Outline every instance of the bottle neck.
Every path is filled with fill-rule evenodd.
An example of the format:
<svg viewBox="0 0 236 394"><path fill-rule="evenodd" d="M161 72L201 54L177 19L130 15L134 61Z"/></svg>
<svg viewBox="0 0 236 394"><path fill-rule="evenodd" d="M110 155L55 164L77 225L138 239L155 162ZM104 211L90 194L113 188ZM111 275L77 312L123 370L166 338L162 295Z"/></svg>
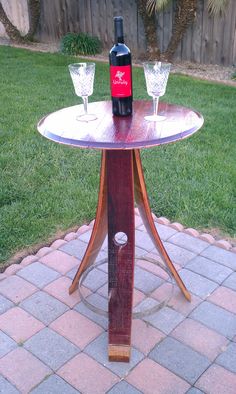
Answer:
<svg viewBox="0 0 236 394"><path fill-rule="evenodd" d="M116 17L114 18L115 36L115 43L124 43L123 23L123 18L121 17Z"/></svg>

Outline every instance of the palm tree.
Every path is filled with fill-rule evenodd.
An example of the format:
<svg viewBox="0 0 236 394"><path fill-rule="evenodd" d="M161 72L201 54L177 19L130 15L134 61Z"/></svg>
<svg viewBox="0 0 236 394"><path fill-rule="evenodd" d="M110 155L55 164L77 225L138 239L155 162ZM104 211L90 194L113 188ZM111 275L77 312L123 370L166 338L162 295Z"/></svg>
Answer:
<svg viewBox="0 0 236 394"><path fill-rule="evenodd" d="M156 29L155 12L159 12L169 4L173 0L137 0L137 4L140 15L143 19L145 31L145 33L147 40L147 51L149 59L157 55L162 59L170 61L175 53L189 25L191 25L194 21L196 16L198 0L177 0L176 6L176 10L173 24L172 35L167 48L164 53L160 53L158 42L157 40L154 46L155 50L150 50L150 46L154 40L156 33L151 35L151 38L147 37L150 33L145 29L150 21L152 24L152 30ZM229 0L208 0L208 10L211 14L215 15L224 12ZM143 9L145 6L145 11L147 16L144 15ZM152 18L153 18L149 20L146 18Z"/></svg>
<svg viewBox="0 0 236 394"><path fill-rule="evenodd" d="M0 2L0 21L3 25L10 39L16 42L20 43L30 41L32 41L37 28L38 23L40 14L40 0L28 0L27 3L28 3L29 17L29 29L28 33L24 36L22 36L22 35L18 29L13 25L6 14L1 1Z"/></svg>

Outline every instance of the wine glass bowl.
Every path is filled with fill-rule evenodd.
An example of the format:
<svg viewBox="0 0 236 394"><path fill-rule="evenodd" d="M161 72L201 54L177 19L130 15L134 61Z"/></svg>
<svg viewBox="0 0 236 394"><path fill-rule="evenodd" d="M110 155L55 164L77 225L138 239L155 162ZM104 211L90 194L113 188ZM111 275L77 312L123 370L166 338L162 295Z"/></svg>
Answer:
<svg viewBox="0 0 236 394"><path fill-rule="evenodd" d="M171 64L169 63L160 62L156 61L157 62L147 62L143 63L147 90L149 96L153 97L153 115L149 116L145 116L145 120L152 121L161 121L165 120L165 116L161 115L158 115L158 107L159 97L163 96L165 93L171 66Z"/></svg>
<svg viewBox="0 0 236 394"><path fill-rule="evenodd" d="M84 106L84 113L80 114L76 117L77 120L87 122L97 119L96 115L88 113L88 96L91 96L93 93L93 88L95 73L95 63L88 62L86 63L75 63L68 66L71 78L74 86L75 92L77 96L82 97Z"/></svg>

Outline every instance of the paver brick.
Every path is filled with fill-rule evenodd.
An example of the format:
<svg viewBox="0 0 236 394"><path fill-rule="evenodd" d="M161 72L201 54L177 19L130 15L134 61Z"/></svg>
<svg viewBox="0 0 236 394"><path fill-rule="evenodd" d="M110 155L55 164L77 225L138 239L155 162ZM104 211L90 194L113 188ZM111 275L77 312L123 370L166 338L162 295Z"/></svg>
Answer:
<svg viewBox="0 0 236 394"><path fill-rule="evenodd" d="M13 264L8 267L6 269L4 273L8 276L15 274L16 272L22 268L20 264Z"/></svg>
<svg viewBox="0 0 236 394"><path fill-rule="evenodd" d="M175 229L157 222L155 222L155 226L161 239L161 240L166 241L175 234L178 232Z"/></svg>
<svg viewBox="0 0 236 394"><path fill-rule="evenodd" d="M236 330L236 315L216 305L209 302L205 301L196 308L190 315L190 317L198 321L228 338L231 339L235 336Z"/></svg>
<svg viewBox="0 0 236 394"><path fill-rule="evenodd" d="M29 265L34 262L38 260L38 257L35 255L29 255L24 258L23 259L20 264L21 268L22 268Z"/></svg>
<svg viewBox="0 0 236 394"><path fill-rule="evenodd" d="M169 239L169 243L170 242L176 245L184 248L190 251L198 254L208 247L210 247L208 243L197 238L189 235L182 232L178 232Z"/></svg>
<svg viewBox="0 0 236 394"><path fill-rule="evenodd" d="M144 320L150 323L156 328L168 335L184 318L184 316L178 312L173 310L172 309L168 307L164 307L157 312L149 316L143 318L143 321Z"/></svg>
<svg viewBox="0 0 236 394"><path fill-rule="evenodd" d="M236 313L236 291L234 291L226 287L221 286L212 293L208 300L209 301L215 304L224 308L233 313Z"/></svg>
<svg viewBox="0 0 236 394"><path fill-rule="evenodd" d="M225 286L229 288L231 288L231 289L236 291L236 272L234 272L223 282L223 286Z"/></svg>
<svg viewBox="0 0 236 394"><path fill-rule="evenodd" d="M210 365L210 361L204 356L195 351L188 346L170 337L166 337L160 344L156 345L149 355L150 358L159 363L173 372L193 385L199 377Z"/></svg>
<svg viewBox="0 0 236 394"><path fill-rule="evenodd" d="M60 276L60 274L54 270L38 262L35 262L17 272L17 275L24 279L25 279L41 289L48 284Z"/></svg>
<svg viewBox="0 0 236 394"><path fill-rule="evenodd" d="M79 391L77 390L67 383L61 378L55 374L54 374L50 376L40 384L34 389L31 392L31 394L79 394Z"/></svg>
<svg viewBox="0 0 236 394"><path fill-rule="evenodd" d="M235 253L231 252L215 246L211 245L201 253L202 255L203 256L217 262L226 266L230 268L235 271L236 269L236 257Z"/></svg>
<svg viewBox="0 0 236 394"><path fill-rule="evenodd" d="M23 300L27 297L33 294L37 289L37 288L25 280L15 275L13 275L0 282L0 293L5 296L16 304Z"/></svg>
<svg viewBox="0 0 236 394"><path fill-rule="evenodd" d="M200 378L195 385L201 390L209 394L214 394L218 393L223 394L235 394L236 380L236 375L220 366L213 364Z"/></svg>
<svg viewBox="0 0 236 394"><path fill-rule="evenodd" d="M59 250L54 250L54 251L41 258L40 259L39 261L49 267L58 272L62 274L64 274L69 271L73 268L78 266L78 260L74 257L67 254Z"/></svg>
<svg viewBox="0 0 236 394"><path fill-rule="evenodd" d="M4 332L0 331L0 345L1 343L0 350L0 358L4 356L12 350L16 348L17 346L16 342L13 340L7 335ZM1 394L1 390L0 392Z"/></svg>
<svg viewBox="0 0 236 394"><path fill-rule="evenodd" d="M136 264L141 268L148 271L162 279L167 280L169 279L169 276L165 270L160 267L160 266L150 262L150 261L139 259L141 260L137 260ZM148 255L156 261L160 261L160 257L158 258L154 258L155 255L154 254L150 255L152 254ZM147 258L149 258L148 256Z"/></svg>
<svg viewBox="0 0 236 394"><path fill-rule="evenodd" d="M173 263L176 263L182 266L183 267L184 266L191 260L196 256L196 253L192 252L191 251L178 246L169 242L169 240L166 242L164 242L164 246L169 256Z"/></svg>
<svg viewBox="0 0 236 394"><path fill-rule="evenodd" d="M135 244L136 246L144 249L148 252L149 252L154 249L155 246L150 237L146 232L138 230L136 230L135 233Z"/></svg>
<svg viewBox="0 0 236 394"><path fill-rule="evenodd" d="M74 310L71 310L66 312L61 316L53 322L51 323L50 327L55 331L61 335L66 338L81 349L82 349L103 332L102 328L87 318Z"/></svg>
<svg viewBox="0 0 236 394"><path fill-rule="evenodd" d="M90 394L98 394L105 393L119 380L118 377L103 366L90 357L83 353L80 353L67 363L58 371L58 375L60 376L78 390L83 393Z"/></svg>
<svg viewBox="0 0 236 394"><path fill-rule="evenodd" d="M227 345L228 341L225 337L210 329L198 322L194 320L190 319L185 319L171 334L171 336L183 343L189 346L200 353L206 356L209 360L213 361L222 351L223 348Z"/></svg>
<svg viewBox="0 0 236 394"><path fill-rule="evenodd" d="M41 382L47 375L51 374L51 369L46 366L29 352L22 347L18 347L18 348L9 353L4 357L0 361L0 371L5 378L15 386L22 393L29 393L31 389Z"/></svg>
<svg viewBox="0 0 236 394"><path fill-rule="evenodd" d="M5 379L4 378L0 376L0 393L5 394L20 394L20 392L10 383Z"/></svg>
<svg viewBox="0 0 236 394"><path fill-rule="evenodd" d="M99 288L105 284L107 282L108 278L106 273L98 269L95 269L91 271L90 272L86 278L83 283L84 286L88 288L94 292Z"/></svg>
<svg viewBox="0 0 236 394"><path fill-rule="evenodd" d="M133 346L144 354L147 355L155 345L161 341L165 336L162 332L156 329L149 324L139 319L135 319L132 323L132 335L131 337Z"/></svg>
<svg viewBox="0 0 236 394"><path fill-rule="evenodd" d="M67 306L45 292L39 291L30 297L23 301L20 305L23 309L30 313L45 324L49 324L67 310L69 310Z"/></svg>
<svg viewBox="0 0 236 394"><path fill-rule="evenodd" d="M87 317L105 329L107 329L108 324L108 320L107 318L96 313L91 310L87 307L85 306L83 302L81 302L75 306L74 309L78 312ZM91 294L91 295L87 297L87 299L91 304L96 306L97 307L104 310L107 310L108 306L108 300L103 297L96 293L97 294Z"/></svg>
<svg viewBox="0 0 236 394"><path fill-rule="evenodd" d="M0 316L0 329L6 333L14 340L18 343L22 343L23 342L42 329L44 326L40 321L36 319L31 315L22 309L18 307L14 307L9 310Z"/></svg>
<svg viewBox="0 0 236 394"><path fill-rule="evenodd" d="M121 381L111 388L112 389L108 391L107 394L119 394L123 393L128 394L142 394L142 392L137 389L133 386L131 385L127 382L123 380Z"/></svg>
<svg viewBox="0 0 236 394"><path fill-rule="evenodd" d="M24 347L28 350L48 366L55 371L67 362L67 361L80 352L79 348L60 335L54 331L46 327L38 333L25 342Z"/></svg>
<svg viewBox="0 0 236 394"><path fill-rule="evenodd" d="M165 394L169 393L182 394L186 392L190 386L188 383L167 369L151 360L146 358L133 369L126 379L129 383L134 385L136 387L142 392L146 394Z"/></svg>
<svg viewBox="0 0 236 394"><path fill-rule="evenodd" d="M135 268L134 279L134 287L139 290L147 294L151 293L153 291L163 283L163 280L157 276L147 271L140 268L141 267L136 266Z"/></svg>
<svg viewBox="0 0 236 394"><path fill-rule="evenodd" d="M234 373L236 373L236 343L230 343L225 351L218 356L216 360L216 363L222 366L228 370Z"/></svg>
<svg viewBox="0 0 236 394"><path fill-rule="evenodd" d="M66 244L61 246L59 249L60 250L79 259L80 260L82 260L83 257L87 247L87 243L80 241L82 240L77 239L66 243Z"/></svg>
<svg viewBox="0 0 236 394"><path fill-rule="evenodd" d="M218 284L194 272L190 271L186 269L181 269L179 273L185 285L189 291L200 297L204 299L212 293L218 286Z"/></svg>
<svg viewBox="0 0 236 394"><path fill-rule="evenodd" d="M200 256L196 256L195 258L188 263L185 267L186 268L207 278L220 284L232 273L232 270L225 266L217 263L204 257Z"/></svg>
<svg viewBox="0 0 236 394"><path fill-rule="evenodd" d="M134 348L132 348L130 361L129 363L121 362L117 363L108 361L108 357L107 353L108 349L108 338L107 331L98 337L85 348L84 352L95 359L97 361L117 375L121 378L127 375L132 368L136 365L144 358L143 354Z"/></svg>
<svg viewBox="0 0 236 394"><path fill-rule="evenodd" d="M5 312L13 306L14 304L9 300L3 296L0 295L0 315Z"/></svg>
<svg viewBox="0 0 236 394"><path fill-rule="evenodd" d="M188 390L186 394L206 394L204 393L200 390L194 387L193 387L189 390Z"/></svg>

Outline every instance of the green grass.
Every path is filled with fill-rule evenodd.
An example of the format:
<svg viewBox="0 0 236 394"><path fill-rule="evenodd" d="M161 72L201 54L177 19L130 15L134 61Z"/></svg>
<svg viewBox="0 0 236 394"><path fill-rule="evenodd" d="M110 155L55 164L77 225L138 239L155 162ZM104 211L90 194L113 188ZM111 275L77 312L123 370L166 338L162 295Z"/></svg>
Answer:
<svg viewBox="0 0 236 394"><path fill-rule="evenodd" d="M4 262L19 250L47 240L74 225L80 225L94 218L96 206L99 177L100 153L92 150L71 149L51 142L40 136L36 129L37 122L44 115L60 108L76 104L78 100L74 93L67 67L75 59L64 55L36 53L9 47L0 47L0 239L0 261ZM235 236L235 174L235 133L236 115L235 108L236 90L232 87L200 81L185 76L171 75L164 100L196 108L205 118L205 126L192 137L184 141L174 144L142 151L143 165L152 209L156 214L195 228L216 228L231 236ZM97 63L94 94L89 100L96 101L110 98L108 64ZM134 99L147 98L142 68L134 68Z"/></svg>

